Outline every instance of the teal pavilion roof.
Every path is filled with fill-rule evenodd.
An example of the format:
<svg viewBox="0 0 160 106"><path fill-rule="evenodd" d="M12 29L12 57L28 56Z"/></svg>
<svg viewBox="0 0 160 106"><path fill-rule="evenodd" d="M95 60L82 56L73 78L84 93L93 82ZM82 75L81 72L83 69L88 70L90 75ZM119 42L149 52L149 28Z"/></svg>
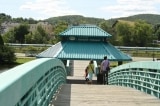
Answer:
<svg viewBox="0 0 160 106"><path fill-rule="evenodd" d="M104 56L107 56L109 60L114 61L130 61L132 60L130 56L126 54L125 54L119 50L109 43L99 42L82 42L69 41L65 42L60 42L55 45L54 45L36 56L39 58L51 58L53 57L58 58L64 60L91 60L89 59L98 60L102 60Z"/></svg>
<svg viewBox="0 0 160 106"><path fill-rule="evenodd" d="M75 36L76 37L78 36L85 37L83 36L88 37L108 37L113 36L108 33L104 31L104 30L97 26L93 25L81 25L79 26L72 26L68 28L68 29L58 35L62 36L66 36L64 37L71 36Z"/></svg>

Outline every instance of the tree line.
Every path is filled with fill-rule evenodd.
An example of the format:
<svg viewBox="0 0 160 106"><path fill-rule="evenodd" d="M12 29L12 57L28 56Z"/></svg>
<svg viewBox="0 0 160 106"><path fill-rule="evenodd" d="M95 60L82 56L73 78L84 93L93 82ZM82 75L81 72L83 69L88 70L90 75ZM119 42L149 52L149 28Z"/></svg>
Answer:
<svg viewBox="0 0 160 106"><path fill-rule="evenodd" d="M157 25L153 27L153 25L149 24L142 20L138 20L134 22L134 24L125 23L121 22L117 22L115 26L111 26L107 21L103 21L97 25L100 27L104 30L112 35L112 36L109 40L113 45L120 46L140 46L138 47L152 46L153 41L156 40L160 40L160 25L157 24ZM24 44L22 43L31 44L54 44L60 41L61 40L58 34L65 30L68 27L69 23L65 22L59 22L58 24L54 26L54 31L52 35L47 33L41 26L38 26L36 30L31 32L30 30L29 32L29 26L26 24L22 24L19 26L12 29L3 35L2 37L5 43L17 43Z"/></svg>
<svg viewBox="0 0 160 106"><path fill-rule="evenodd" d="M117 19L107 20L97 18L85 17L77 15L73 15L65 16L50 18L46 20L45 20L53 25L53 30L52 34L49 34L39 25L36 30L32 31L29 31L29 22L34 23L39 22L32 19L25 19L21 18L13 19L9 16L4 14L0 14L0 20L2 21L10 20L18 22L20 22L20 26L14 28L10 30L6 33L2 35L3 39L5 43L34 43L39 44L37 43L46 44L54 44L60 41L61 40L58 34L65 30L68 26L72 25L89 24L93 24L98 26L104 30L112 35L112 36L109 40L113 45L128 46L138 46L142 47L147 46L152 46L153 40L160 40L160 24L158 23L155 25L151 24L144 20L137 20L125 22L122 22ZM137 17L144 16L146 19L146 15L142 15L138 15ZM130 17L132 20L137 16L132 16L134 17ZM156 17L156 14L151 17ZM130 22L134 23L135 24L130 24ZM125 19L129 20L129 16L128 18Z"/></svg>

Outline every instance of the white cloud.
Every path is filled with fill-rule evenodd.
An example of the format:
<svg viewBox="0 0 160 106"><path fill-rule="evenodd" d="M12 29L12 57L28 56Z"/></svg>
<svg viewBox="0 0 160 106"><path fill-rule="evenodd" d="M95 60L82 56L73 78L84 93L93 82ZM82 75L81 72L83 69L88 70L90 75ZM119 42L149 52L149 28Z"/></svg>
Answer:
<svg viewBox="0 0 160 106"><path fill-rule="evenodd" d="M155 5L160 3L160 0L116 0L117 4L114 5L114 4L111 6L102 7L101 9L106 12L109 13L109 12L113 14L117 14L111 18L113 18L117 17L128 16L138 14L149 13L156 14L160 12L156 9Z"/></svg>
<svg viewBox="0 0 160 106"><path fill-rule="evenodd" d="M101 3L99 1L95 0L92 1L95 1L90 4L90 2L93 0L88 0L86 1L84 0L27 0L32 2L27 2L19 8L24 15L30 15L30 17L33 17L37 19L44 19L50 17L60 16L67 15L80 15L92 17L98 17L100 16L104 18L111 18L127 16L133 15L137 14L148 13L160 14L160 12L157 8L156 6L160 5L160 0L111 0L102 0ZM105 5L106 2L106 6L101 8L100 10L96 9L99 7L97 6ZM84 2L85 1L85 4L84 3Z"/></svg>
<svg viewBox="0 0 160 106"><path fill-rule="evenodd" d="M21 6L20 9L23 10L30 10L32 12L33 10L33 12L41 14L46 16L47 17L60 16L64 15L68 15L79 14L79 13L75 11L68 7L65 1L66 0L37 0L34 2L28 2Z"/></svg>

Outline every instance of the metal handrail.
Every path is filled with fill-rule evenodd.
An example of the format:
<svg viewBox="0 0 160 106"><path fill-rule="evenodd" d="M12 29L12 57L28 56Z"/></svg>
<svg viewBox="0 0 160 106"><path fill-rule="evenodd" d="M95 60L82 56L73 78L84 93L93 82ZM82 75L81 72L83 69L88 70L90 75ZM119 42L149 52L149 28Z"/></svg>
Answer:
<svg viewBox="0 0 160 106"><path fill-rule="evenodd" d="M60 88L62 84L66 83L66 70L64 65L62 61L58 59L44 58L40 59L37 59L24 64L18 66L0 74L0 106L48 106L50 101L54 96L59 88Z"/></svg>
<svg viewBox="0 0 160 106"><path fill-rule="evenodd" d="M159 66L160 62L158 61L140 61L138 62L133 62L121 65L115 68L111 69L111 72L109 74L109 84L114 85L124 86L134 88L144 92L148 94L153 95L160 99L160 64Z"/></svg>

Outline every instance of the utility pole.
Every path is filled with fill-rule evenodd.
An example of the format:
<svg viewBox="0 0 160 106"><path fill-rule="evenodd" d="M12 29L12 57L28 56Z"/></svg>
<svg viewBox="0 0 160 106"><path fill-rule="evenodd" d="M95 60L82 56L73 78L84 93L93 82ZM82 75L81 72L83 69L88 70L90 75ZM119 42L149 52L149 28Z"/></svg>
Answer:
<svg viewBox="0 0 160 106"><path fill-rule="evenodd" d="M153 40L153 61L155 61L155 57L154 50L155 45L157 42L157 40Z"/></svg>

